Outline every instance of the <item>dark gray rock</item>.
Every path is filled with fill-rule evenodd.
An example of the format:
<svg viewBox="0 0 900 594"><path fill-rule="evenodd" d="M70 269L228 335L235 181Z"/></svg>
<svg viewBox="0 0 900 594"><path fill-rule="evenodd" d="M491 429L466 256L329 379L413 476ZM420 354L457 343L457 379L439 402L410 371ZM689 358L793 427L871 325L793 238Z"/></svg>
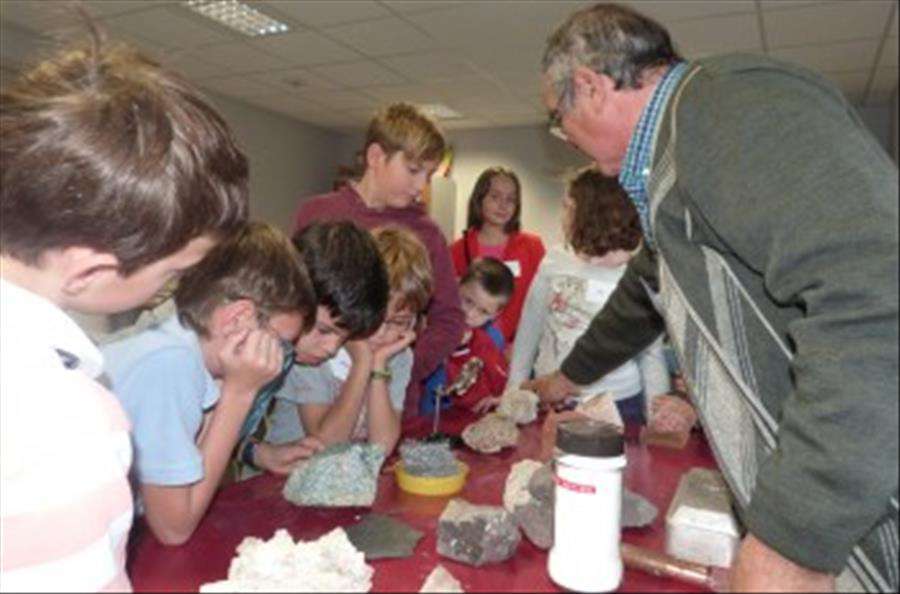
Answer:
<svg viewBox="0 0 900 594"><path fill-rule="evenodd" d="M411 556L416 545L423 535L421 531L415 529L404 522L382 514L370 513L363 517L361 521L345 529L348 538L354 546L365 554L366 561L383 558L401 558Z"/></svg>
<svg viewBox="0 0 900 594"><path fill-rule="evenodd" d="M646 526L652 523L658 514L657 508L645 498L627 489L623 489L623 494L621 524L623 528L641 527Z"/></svg>
<svg viewBox="0 0 900 594"><path fill-rule="evenodd" d="M475 566L505 561L514 554L521 538L516 522L512 515L500 506L490 506L474 505L458 498L450 501L439 519L437 534L437 551L440 555Z"/></svg>

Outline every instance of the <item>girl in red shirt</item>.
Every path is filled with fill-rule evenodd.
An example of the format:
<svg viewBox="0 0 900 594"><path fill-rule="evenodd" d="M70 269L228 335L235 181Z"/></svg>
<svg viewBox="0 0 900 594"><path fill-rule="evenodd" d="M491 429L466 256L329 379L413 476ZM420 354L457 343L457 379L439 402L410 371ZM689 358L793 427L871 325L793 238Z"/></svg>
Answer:
<svg viewBox="0 0 900 594"><path fill-rule="evenodd" d="M472 261L480 257L492 257L502 261L510 268L515 278L514 293L495 322L509 346L514 339L525 297L545 251L544 245L537 235L521 231L521 187L517 175L511 170L501 167L490 167L479 176L469 199L467 228L462 237L451 245L451 253L456 274L459 278L465 273Z"/></svg>

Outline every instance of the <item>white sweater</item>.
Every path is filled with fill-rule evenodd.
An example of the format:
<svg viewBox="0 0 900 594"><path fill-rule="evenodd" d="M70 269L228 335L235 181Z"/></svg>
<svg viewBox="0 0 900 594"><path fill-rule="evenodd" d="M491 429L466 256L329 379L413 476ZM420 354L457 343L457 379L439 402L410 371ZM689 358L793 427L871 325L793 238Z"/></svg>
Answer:
<svg viewBox="0 0 900 594"><path fill-rule="evenodd" d="M564 246L554 246L544 257L527 294L517 331L507 388L516 387L529 378L533 369L536 376L555 372L572 349L576 341L587 329L595 315L600 311L624 273L626 264L612 268L584 261ZM648 404L652 398L670 390L670 380L662 347L661 337L643 352L591 385L581 387L581 395L586 396L609 391L618 400L634 396L643 390Z"/></svg>

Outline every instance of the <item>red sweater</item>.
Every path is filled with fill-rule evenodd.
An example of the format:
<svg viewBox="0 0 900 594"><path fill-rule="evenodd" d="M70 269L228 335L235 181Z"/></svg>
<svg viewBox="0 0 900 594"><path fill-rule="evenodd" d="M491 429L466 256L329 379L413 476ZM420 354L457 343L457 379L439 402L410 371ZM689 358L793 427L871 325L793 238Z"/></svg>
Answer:
<svg viewBox="0 0 900 594"><path fill-rule="evenodd" d="M464 316L461 309L457 283L450 259L446 241L438 226L431 220L421 205L415 205L402 209L390 208L379 210L368 208L355 190L346 185L336 191L302 200L295 216L295 231L313 222L343 220L348 220L368 229L388 224L400 225L412 230L424 244L429 253L434 277L434 293L426 313L427 319L425 328L417 338L414 348L414 364L404 407L404 418L417 413L421 381L437 367L452 351L459 342L465 330Z"/></svg>
<svg viewBox="0 0 900 594"><path fill-rule="evenodd" d="M502 259L507 264L512 261L518 262L519 273L515 279L515 289L509 302L494 322L503 334L507 344L511 344L514 340L524 302L529 288L545 252L544 244L537 235L526 232L517 232L509 235ZM450 248L454 267L458 278L463 275L471 261L482 255L476 229L465 230L463 237L453 243ZM468 246L468 259L466 252Z"/></svg>
<svg viewBox="0 0 900 594"><path fill-rule="evenodd" d="M473 330L472 337L466 345L462 345L449 356L446 363L447 379L448 384L452 383L458 376L464 364L473 357L479 357L484 364L476 382L461 396L454 397L454 406L470 409L483 398L501 395L504 391L508 376L508 363L505 357L484 329L478 328Z"/></svg>

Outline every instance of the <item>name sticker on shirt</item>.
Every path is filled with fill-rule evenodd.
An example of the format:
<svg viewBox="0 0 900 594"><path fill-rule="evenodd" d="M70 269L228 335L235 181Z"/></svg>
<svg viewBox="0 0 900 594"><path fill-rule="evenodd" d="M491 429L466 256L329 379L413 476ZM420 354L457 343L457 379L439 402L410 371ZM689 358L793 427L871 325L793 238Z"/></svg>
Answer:
<svg viewBox="0 0 900 594"><path fill-rule="evenodd" d="M341 348L333 358L328 361L332 373L338 380L345 381L348 377L352 363L352 359L346 349Z"/></svg>
<svg viewBox="0 0 900 594"><path fill-rule="evenodd" d="M592 280L587 280L585 291L585 300L594 303L600 303L604 302L607 296L607 291L604 286L600 281Z"/></svg>
<svg viewBox="0 0 900 594"><path fill-rule="evenodd" d="M520 277L521 273L521 265L519 261L515 260L508 260L503 262L511 271L514 277L516 278Z"/></svg>

